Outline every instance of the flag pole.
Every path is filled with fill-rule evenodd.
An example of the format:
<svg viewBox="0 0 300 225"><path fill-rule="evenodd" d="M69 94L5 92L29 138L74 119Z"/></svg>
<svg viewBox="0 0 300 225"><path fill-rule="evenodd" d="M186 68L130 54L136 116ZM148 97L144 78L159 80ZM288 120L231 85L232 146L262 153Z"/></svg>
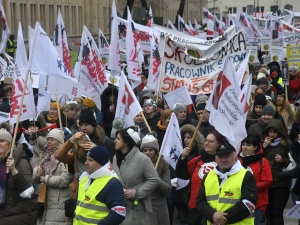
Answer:
<svg viewBox="0 0 300 225"><path fill-rule="evenodd" d="M27 70L22 93L21 100L19 106L18 115L15 128L14 131L13 138L12 142L9 156L11 157L13 153L14 146L16 141L16 137L19 126L20 116L21 116L22 108L24 100L25 92L27 87L27 83L29 75L32 72L29 70ZM8 174L9 170L7 167L7 172Z"/></svg>
<svg viewBox="0 0 300 225"><path fill-rule="evenodd" d="M199 131L200 126L202 123L203 117L204 119L204 114L206 113L206 109L205 108L201 116L196 128L191 140L188 147L191 149L195 138L197 134L197 131Z"/></svg>
<svg viewBox="0 0 300 225"><path fill-rule="evenodd" d="M61 115L58 103L58 96L56 93L56 104L58 112L59 122L59 123L61 130L62 144L64 144L64 137L62 128L62 124ZM68 168L68 164L65 164L66 169L67 173L69 172Z"/></svg>
<svg viewBox="0 0 300 225"><path fill-rule="evenodd" d="M151 129L144 115L143 111L141 111L142 116L146 125L148 129L149 133L151 133Z"/></svg>

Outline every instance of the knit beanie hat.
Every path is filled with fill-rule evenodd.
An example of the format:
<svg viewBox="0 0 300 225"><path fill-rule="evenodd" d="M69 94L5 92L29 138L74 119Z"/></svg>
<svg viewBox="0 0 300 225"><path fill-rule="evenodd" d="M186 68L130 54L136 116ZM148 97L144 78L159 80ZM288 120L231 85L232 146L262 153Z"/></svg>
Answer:
<svg viewBox="0 0 300 225"><path fill-rule="evenodd" d="M176 116L180 111L185 110L186 112L187 109L185 105L181 103L176 103L173 108L173 112L175 113Z"/></svg>
<svg viewBox="0 0 300 225"><path fill-rule="evenodd" d="M140 148L143 151L144 148L151 148L155 150L157 152L159 151L159 147L157 139L152 135L146 134L146 135L142 140L142 142Z"/></svg>
<svg viewBox="0 0 300 225"><path fill-rule="evenodd" d="M135 131L131 128L130 127L127 131L128 134L137 145L140 141L140 137L139 133Z"/></svg>
<svg viewBox="0 0 300 225"><path fill-rule="evenodd" d="M123 119L121 118L115 118L112 124L112 128L110 137L112 138L116 138L116 135L117 131L118 131L124 128L125 123Z"/></svg>
<svg viewBox="0 0 300 225"><path fill-rule="evenodd" d="M96 105L94 101L90 98L86 98L83 100L83 104L84 106L89 108L92 109L96 108Z"/></svg>
<svg viewBox="0 0 300 225"><path fill-rule="evenodd" d="M57 103L55 102L51 102L50 104L50 108L57 108ZM59 103L58 106L61 111L61 109L62 107Z"/></svg>
<svg viewBox="0 0 300 225"><path fill-rule="evenodd" d="M263 77L259 79L258 78L257 83L258 85L263 84L268 84L268 82L267 78Z"/></svg>
<svg viewBox="0 0 300 225"><path fill-rule="evenodd" d="M272 106L268 105L265 105L262 110L261 115L270 115L274 116L275 114L275 112Z"/></svg>
<svg viewBox="0 0 300 225"><path fill-rule="evenodd" d="M12 141L12 136L6 129L2 128L1 130L0 128L0 140L5 140L9 142L10 144Z"/></svg>
<svg viewBox="0 0 300 225"><path fill-rule="evenodd" d="M50 137L53 138L62 144L63 143L63 139L64 137L63 132L59 129L56 128L51 130L50 131L47 136L48 139Z"/></svg>
<svg viewBox="0 0 300 225"><path fill-rule="evenodd" d="M201 103L196 106L196 111L200 110L204 110L206 106L206 103Z"/></svg>
<svg viewBox="0 0 300 225"><path fill-rule="evenodd" d="M266 78L266 74L261 72L259 72L257 76L257 80L261 79L262 78Z"/></svg>
<svg viewBox="0 0 300 225"><path fill-rule="evenodd" d="M108 151L105 147L99 146L95 146L87 152L87 156L91 157L94 160L98 163L103 166L108 163L109 159L109 155Z"/></svg>
<svg viewBox="0 0 300 225"><path fill-rule="evenodd" d="M284 97L285 99L285 94L284 90L279 90L276 92L276 96L280 95Z"/></svg>
<svg viewBox="0 0 300 225"><path fill-rule="evenodd" d="M267 102L266 98L264 94L259 94L255 96L254 106L259 105L264 106L268 103Z"/></svg>
<svg viewBox="0 0 300 225"><path fill-rule="evenodd" d="M96 116L93 110L88 108L85 108L81 110L79 120L79 124L86 123L92 125L94 127L96 127L97 126L96 121Z"/></svg>
<svg viewBox="0 0 300 225"><path fill-rule="evenodd" d="M144 75L148 80L149 71L147 70L143 70L141 74Z"/></svg>

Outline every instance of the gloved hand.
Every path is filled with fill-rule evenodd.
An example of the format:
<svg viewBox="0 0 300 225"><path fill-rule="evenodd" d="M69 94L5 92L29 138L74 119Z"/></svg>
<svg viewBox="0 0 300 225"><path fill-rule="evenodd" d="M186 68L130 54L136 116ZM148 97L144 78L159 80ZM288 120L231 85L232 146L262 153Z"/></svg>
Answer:
<svg viewBox="0 0 300 225"><path fill-rule="evenodd" d="M173 187L177 187L177 178L173 178L172 180L171 178L171 184Z"/></svg>

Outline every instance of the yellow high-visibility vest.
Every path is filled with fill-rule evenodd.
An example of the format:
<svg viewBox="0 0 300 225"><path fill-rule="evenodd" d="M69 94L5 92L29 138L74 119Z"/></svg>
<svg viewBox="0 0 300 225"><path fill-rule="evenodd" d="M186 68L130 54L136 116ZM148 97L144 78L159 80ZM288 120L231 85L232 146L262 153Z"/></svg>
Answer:
<svg viewBox="0 0 300 225"><path fill-rule="evenodd" d="M221 189L220 189L218 177L216 173L213 170L209 172L205 180L205 191L208 203L213 208L220 212L224 212L234 206L237 202L241 200L241 189L243 180L247 170L243 169L236 173L232 175L226 180ZM254 210L248 217L243 220L239 222L233 224L240 225L254 225ZM206 224L211 224L208 220Z"/></svg>
<svg viewBox="0 0 300 225"><path fill-rule="evenodd" d="M96 197L99 193L106 185L113 176L105 176L107 177L102 177L94 180L90 186L84 191L86 184L88 180L88 176L83 178L79 185L77 203L75 214L73 221L73 225L90 225L94 224L96 225L108 215L110 211L107 207L107 205L103 203L96 200Z"/></svg>

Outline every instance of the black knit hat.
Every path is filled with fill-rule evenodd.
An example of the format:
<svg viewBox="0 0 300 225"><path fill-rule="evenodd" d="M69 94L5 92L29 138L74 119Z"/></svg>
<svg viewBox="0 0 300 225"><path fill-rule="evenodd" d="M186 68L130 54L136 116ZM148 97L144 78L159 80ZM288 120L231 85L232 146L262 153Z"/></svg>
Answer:
<svg viewBox="0 0 300 225"><path fill-rule="evenodd" d="M79 124L86 123L92 125L94 127L96 127L97 126L96 121L96 116L93 110L88 108L85 108L81 110L79 120Z"/></svg>
<svg viewBox="0 0 300 225"><path fill-rule="evenodd" d="M269 115L274 116L275 114L275 112L272 106L268 105L267 105L263 107L261 114L264 115Z"/></svg>
<svg viewBox="0 0 300 225"><path fill-rule="evenodd" d="M108 163L109 159L109 155L108 151L105 147L99 146L95 146L87 152L87 156L91 157L94 160L102 166L103 166Z"/></svg>
<svg viewBox="0 0 300 225"><path fill-rule="evenodd" d="M280 95L284 97L285 99L285 94L284 90L279 90L276 92L276 96Z"/></svg>
<svg viewBox="0 0 300 225"><path fill-rule="evenodd" d="M255 96L255 100L253 105L255 106L258 105L264 106L267 105L267 101L265 95L263 94L259 94Z"/></svg>
<svg viewBox="0 0 300 225"><path fill-rule="evenodd" d="M196 106L196 111L200 110L204 110L206 106L206 103L201 103Z"/></svg>

